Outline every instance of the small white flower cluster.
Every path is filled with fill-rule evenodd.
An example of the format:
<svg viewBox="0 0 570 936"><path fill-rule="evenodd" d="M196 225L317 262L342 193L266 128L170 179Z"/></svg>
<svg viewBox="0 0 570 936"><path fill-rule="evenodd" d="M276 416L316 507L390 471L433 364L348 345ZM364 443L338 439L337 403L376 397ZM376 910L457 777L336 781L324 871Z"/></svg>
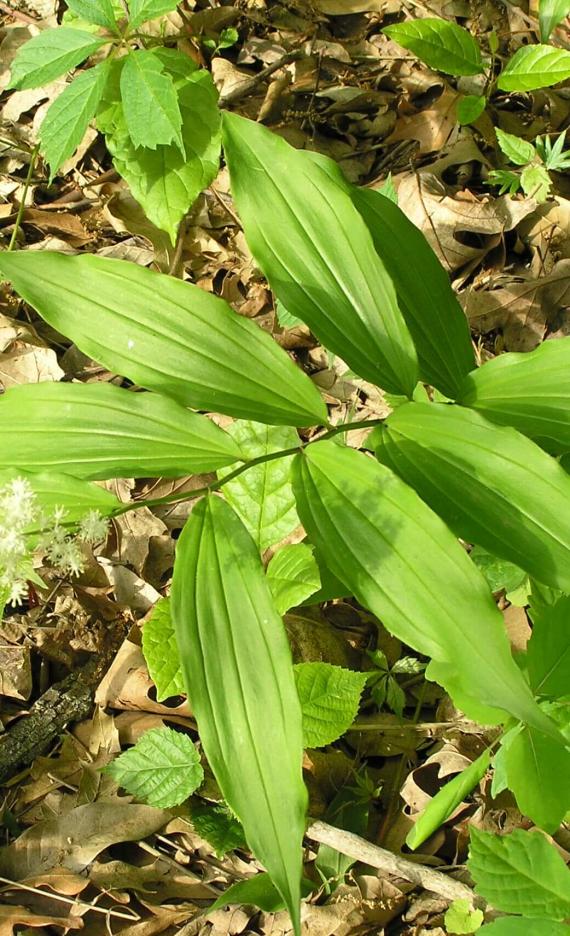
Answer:
<svg viewBox="0 0 570 936"><path fill-rule="evenodd" d="M16 478L0 487L0 598L4 603L19 604L27 594L27 580L35 577L33 570L33 556L35 552L43 552L48 562L65 575L79 575L85 566L80 544L94 544L104 540L107 534L107 521L97 510L91 510L79 521L77 536L71 535L65 527L66 510L58 506L49 514L44 513L38 505L36 496L29 482L23 478ZM25 533L32 527L43 530L32 544Z"/></svg>

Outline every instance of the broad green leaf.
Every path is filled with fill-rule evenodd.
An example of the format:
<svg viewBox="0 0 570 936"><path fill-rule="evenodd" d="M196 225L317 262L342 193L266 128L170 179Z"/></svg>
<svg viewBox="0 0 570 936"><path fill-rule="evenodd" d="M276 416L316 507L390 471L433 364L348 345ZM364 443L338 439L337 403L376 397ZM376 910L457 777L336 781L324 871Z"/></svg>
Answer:
<svg viewBox="0 0 570 936"><path fill-rule="evenodd" d="M570 927L564 924L550 920L521 917L504 917L483 926L479 932L484 936L570 936Z"/></svg>
<svg viewBox="0 0 570 936"><path fill-rule="evenodd" d="M169 599L161 598L155 606L149 619L145 620L142 632L142 647L144 656L150 676L154 683L157 691L157 701L161 703L165 700L185 693L185 689L177 643L171 618L170 603Z"/></svg>
<svg viewBox="0 0 570 936"><path fill-rule="evenodd" d="M211 845L217 858L222 858L229 852L237 848L247 849L243 828L237 819L233 817L227 807L223 804L207 802L197 797L193 797L188 804L191 822L197 834Z"/></svg>
<svg viewBox="0 0 570 936"><path fill-rule="evenodd" d="M513 591L521 585L526 578L526 573L517 566L491 554L481 547L475 546L470 553L470 557L484 575L493 593L503 590L507 592Z"/></svg>
<svg viewBox="0 0 570 936"><path fill-rule="evenodd" d="M299 525L291 483L292 456L264 462L251 468L224 486L224 495L239 516L261 552L283 539ZM236 421L227 430L247 460L300 446L299 436L293 428L272 426L248 421ZM230 473L222 470L217 474L221 479Z"/></svg>
<svg viewBox="0 0 570 936"><path fill-rule="evenodd" d="M485 96L471 95L467 95L459 100L457 107L457 119L459 124L463 126L475 122L478 118L485 110L487 102Z"/></svg>
<svg viewBox="0 0 570 936"><path fill-rule="evenodd" d="M523 170L520 177L520 182L523 192L529 197L535 198L537 202L541 203L545 201L552 187L552 183L548 171L544 166L538 165L530 165Z"/></svg>
<svg viewBox="0 0 570 936"><path fill-rule="evenodd" d="M275 605L280 614L285 614L290 608L298 606L321 588L321 580L318 566L313 554L312 547L304 543L287 545L277 551L270 561L267 568L267 578L272 592Z"/></svg>
<svg viewBox="0 0 570 936"><path fill-rule="evenodd" d="M64 74L79 64L109 41L77 29L65 27L45 30L20 47L11 66L11 78L9 87L21 90L43 86Z"/></svg>
<svg viewBox="0 0 570 936"><path fill-rule="evenodd" d="M559 736L534 701L529 688L513 660L501 618L484 579L443 522L401 480L369 456L327 441L309 446L295 459L294 486L301 521L332 571L349 587L350 593L377 616L388 630L415 650L437 660L439 675L446 678L443 684L462 685L467 698L492 709L496 721L502 720L499 708ZM463 697L462 708L469 711Z"/></svg>
<svg viewBox="0 0 570 936"><path fill-rule="evenodd" d="M213 496L196 504L178 541L171 596L173 620L187 689L205 753L226 802L242 823L249 846L271 876L289 910L297 936L300 932L300 893L303 839L307 796L302 777L303 738L301 709L295 685L289 644L281 618L275 609L256 545L233 509L219 497Z"/></svg>
<svg viewBox="0 0 570 936"><path fill-rule="evenodd" d="M353 187L352 192L353 201L369 229L376 249L394 283L400 308L416 346L421 377L451 398L455 398L462 382L476 364L467 319L451 287L448 276L422 233L406 216L401 209L375 190Z"/></svg>
<svg viewBox="0 0 570 936"><path fill-rule="evenodd" d="M370 233L352 202L347 186L335 164L315 154L296 150L278 135L253 121L225 112L223 120L224 148L230 174L231 188L250 249L277 297L291 314L298 316L307 324L327 349L342 357L355 373L391 391L411 395L417 380L417 362L412 340L399 308L390 275L375 250Z"/></svg>
<svg viewBox="0 0 570 936"><path fill-rule="evenodd" d="M562 22L570 13L570 0L539 0L539 19L541 42L547 43L551 34L558 24Z"/></svg>
<svg viewBox="0 0 570 936"><path fill-rule="evenodd" d="M67 0L67 7L78 17L89 23L108 28L115 33L117 27L117 23L112 0Z"/></svg>
<svg viewBox="0 0 570 936"><path fill-rule="evenodd" d="M203 69L197 69L191 59L172 49L159 49L153 53L165 63L167 72L174 80L182 121L181 135L185 157L178 145L157 146L155 150L134 146L128 132L121 104L116 90L110 89L109 98L98 119L116 168L128 183L132 193L152 222L167 233L174 243L179 224L197 197L212 181L218 173L221 141L220 114L217 104L218 95L209 73ZM115 68L115 81L120 70L120 61Z"/></svg>
<svg viewBox="0 0 570 936"><path fill-rule="evenodd" d="M0 420L3 444L0 453L0 468L12 467L25 470L61 472L79 478L95 480L119 477L178 476L214 470L221 465L242 460L241 452L232 439L205 417L191 412L169 399L150 393L135 393L107 384L77 384L44 382L11 388L0 399Z"/></svg>
<svg viewBox="0 0 570 936"><path fill-rule="evenodd" d="M182 118L178 103L176 90L171 76L163 71L163 63L152 51L138 50L129 54L121 71L120 86L124 117L129 136L135 148L143 147L155 150L158 145L167 145L174 142L185 157L184 146L181 132Z"/></svg>
<svg viewBox="0 0 570 936"><path fill-rule="evenodd" d="M435 17L430 17L410 21L385 27L382 31L398 44L411 51L430 67L451 75L475 75L483 72L484 68L482 63L480 46L470 32L452 22Z"/></svg>
<svg viewBox="0 0 570 936"><path fill-rule="evenodd" d="M479 830L471 825L470 832L470 855L468 864L469 870L476 883L476 893L480 895L497 909L509 913L515 913L530 917L545 917L554 920L562 920L570 915L570 872L556 848L542 834L518 830L506 835L497 835Z"/></svg>
<svg viewBox="0 0 570 936"><path fill-rule="evenodd" d="M265 873L260 873L231 885L223 894L222 893L208 909L208 913L231 905L241 904L257 906L265 912L272 913L285 909L283 898L275 886L269 874Z"/></svg>
<svg viewBox="0 0 570 936"><path fill-rule="evenodd" d="M517 565L539 581L564 590L570 590L570 479L557 462L516 430L492 424L479 414L457 406L412 403L398 408L384 424L377 456L399 474L446 521L457 536Z"/></svg>
<svg viewBox="0 0 570 936"><path fill-rule="evenodd" d="M109 64L107 60L91 68L83 71L71 82L49 107L40 129L40 141L42 155L50 167L50 182L63 163L74 153L84 136L90 121L94 116L103 93L109 70Z"/></svg>
<svg viewBox="0 0 570 936"><path fill-rule="evenodd" d="M476 410L492 421L504 425L511 425L554 454L560 454L570 450L570 337L547 341L533 351L524 353L504 353L489 361L466 377L459 398L462 404Z"/></svg>
<svg viewBox="0 0 570 936"><path fill-rule="evenodd" d="M65 522L76 522L93 509L106 517L121 505L115 495L101 487L83 480L68 475L43 471L34 472L23 469L6 468L0 471L0 487L17 478L24 478L32 489L40 506L45 512L50 513L57 507L65 508Z"/></svg>
<svg viewBox="0 0 570 936"><path fill-rule="evenodd" d="M520 811L546 831L552 833L557 829L570 809L570 750L531 726L524 726L513 738L504 752L504 766L509 787L514 794Z"/></svg>
<svg viewBox="0 0 570 936"><path fill-rule="evenodd" d="M546 45L537 44L520 47L509 61L497 79L497 87L503 91L529 91L541 88L553 86L570 77L570 51Z"/></svg>
<svg viewBox="0 0 570 936"><path fill-rule="evenodd" d="M181 804L203 783L204 775L199 754L191 738L166 726L146 731L132 748L123 753L107 766L106 770L120 786L132 795L150 805L165 808L173 807Z"/></svg>
<svg viewBox="0 0 570 936"><path fill-rule="evenodd" d="M122 374L138 385L163 393L186 405L270 423L308 425L326 422L326 409L315 387L268 335L250 321L234 313L224 301L195 286L128 262L86 255L72 256L45 251L39 252L0 252L0 272L10 279L18 293L54 328L71 339L82 351L112 371Z"/></svg>
<svg viewBox="0 0 570 936"><path fill-rule="evenodd" d="M157 18L175 10L178 4L179 0L129 0L129 24L131 31L137 28L143 23Z"/></svg>
<svg viewBox="0 0 570 936"><path fill-rule="evenodd" d="M349 729L357 715L362 692L367 681L367 674L349 670L342 667L322 662L305 662L294 665L295 678L303 715L303 732L305 746L311 748L323 747L335 741Z"/></svg>
<svg viewBox="0 0 570 936"><path fill-rule="evenodd" d="M406 838L406 844L410 849L415 850L427 840L449 817L453 812L473 790L488 770L490 762L490 755L487 749L467 768L444 785L435 795L421 813Z"/></svg>
<svg viewBox="0 0 570 936"><path fill-rule="evenodd" d="M533 625L531 637L527 646L526 662L531 686L535 694L555 699L570 694L570 597L564 596L552 606L544 607L532 615Z"/></svg>
<svg viewBox="0 0 570 936"><path fill-rule="evenodd" d="M453 901L444 916L444 921L447 933L452 934L470 934L479 930L484 919L484 913L479 909L473 908L468 899Z"/></svg>
<svg viewBox="0 0 570 936"><path fill-rule="evenodd" d="M496 127L495 131L500 149L510 162L516 165L524 165L532 161L536 155L536 151L533 145L529 142L515 135L507 133Z"/></svg>

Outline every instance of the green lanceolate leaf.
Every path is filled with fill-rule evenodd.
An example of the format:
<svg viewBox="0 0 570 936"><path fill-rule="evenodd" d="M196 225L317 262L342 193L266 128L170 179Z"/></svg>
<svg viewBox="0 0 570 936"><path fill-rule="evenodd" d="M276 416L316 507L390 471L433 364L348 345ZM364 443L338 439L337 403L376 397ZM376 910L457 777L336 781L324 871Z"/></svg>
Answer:
<svg viewBox="0 0 570 936"><path fill-rule="evenodd" d="M40 471L62 472L78 478L97 480L117 477L176 476L214 470L221 465L233 463L242 458L240 450L230 437L205 417L191 412L169 399L151 393L134 393L106 384L77 384L44 382L11 388L0 399L0 420L3 444L0 454L0 468L12 467Z"/></svg>
<svg viewBox="0 0 570 936"><path fill-rule="evenodd" d="M178 542L172 589L172 614L187 689L205 753L225 800L242 823L250 847L272 877L291 914L297 935L300 930L299 912L303 837L307 797L302 778L302 715L294 681L291 654L283 623L275 608L256 545L231 507L217 496L202 500L193 510Z"/></svg>
<svg viewBox="0 0 570 936"><path fill-rule="evenodd" d="M120 85L124 117L130 138L135 148L142 147L154 150L159 144L166 145L174 142L185 156L181 131L182 119L174 83L170 75L163 71L164 66L159 57L147 50L139 50L128 54L121 72Z"/></svg>
<svg viewBox="0 0 570 936"><path fill-rule="evenodd" d="M533 626L531 637L527 646L527 656L526 661L530 682L535 694L554 699L570 695L570 597L564 596L551 606L544 606L537 612L532 614Z"/></svg>
<svg viewBox="0 0 570 936"><path fill-rule="evenodd" d="M150 805L165 808L173 807L182 804L203 783L204 775L199 754L191 738L168 727L163 727L150 730L144 733L134 746L122 754L106 767L106 771L123 788L132 795Z"/></svg>
<svg viewBox="0 0 570 936"><path fill-rule="evenodd" d="M539 19L541 42L547 43L553 30L570 14L570 0L539 0Z"/></svg>
<svg viewBox="0 0 570 936"><path fill-rule="evenodd" d="M292 455L271 461L266 461L248 470L224 486L224 495L240 517L261 552L282 540L299 525L291 483L291 473ZM272 426L248 421L237 421L228 428L228 432L239 447L245 459L251 459L300 446L299 436L293 428ZM220 479L229 473L222 470L219 474Z"/></svg>
<svg viewBox="0 0 570 936"><path fill-rule="evenodd" d="M130 29L133 30L139 27L143 23L159 17L176 9L179 0L129 0L129 11L130 15L129 20Z"/></svg>
<svg viewBox="0 0 570 936"><path fill-rule="evenodd" d="M60 27L54 29L44 30L20 48L11 67L11 78L10 87L22 90L41 86L47 84L81 63L108 41L74 28Z"/></svg>
<svg viewBox="0 0 570 936"><path fill-rule="evenodd" d="M79 17L89 23L107 28L114 32L117 28L117 24L114 10L112 0L67 0L67 7Z"/></svg>
<svg viewBox="0 0 570 936"><path fill-rule="evenodd" d="M42 155L50 167L50 179L51 181L61 166L76 150L84 136L90 121L94 116L103 93L109 70L109 62L107 60L87 70L77 76L53 102L47 112L40 129L40 142Z"/></svg>
<svg viewBox="0 0 570 936"><path fill-rule="evenodd" d="M516 165L524 165L532 161L536 154L535 148L530 142L496 128L495 131L500 149L510 162Z"/></svg>
<svg viewBox="0 0 570 936"><path fill-rule="evenodd" d="M324 662L306 662L295 665L295 678L303 715L303 734L306 747L313 748L322 747L335 741L349 729L357 715L362 692L367 682L367 674L353 671Z"/></svg>
<svg viewBox="0 0 570 936"><path fill-rule="evenodd" d="M423 500L446 521L457 536L517 565L543 584L570 591L570 478L557 462L516 430L492 424L479 414L456 406L412 403L399 407L384 424L377 455L419 493Z"/></svg>
<svg viewBox="0 0 570 936"><path fill-rule="evenodd" d="M299 605L321 588L321 581L319 569L313 553L312 547L304 543L285 545L274 554L267 567L267 579L272 592L274 602L280 614L285 614L289 609Z"/></svg>
<svg viewBox="0 0 570 936"><path fill-rule="evenodd" d="M475 360L467 320L451 287L448 277L425 237L397 206L376 191L353 187L352 192L353 201L369 229L376 249L394 283L400 308L408 326L416 347L421 377L451 398L455 398L462 382L475 365Z"/></svg>
<svg viewBox="0 0 570 936"><path fill-rule="evenodd" d="M341 356L356 373L390 391L412 395L417 375L416 355L409 332L397 304L396 295L388 272L375 250L370 234L352 202L345 182L336 182L337 167L329 160L296 150L284 140L258 123L225 112L223 120L224 148L230 172L232 191L250 249L277 297L290 313L301 318L329 350Z"/></svg>
<svg viewBox="0 0 570 936"><path fill-rule="evenodd" d="M504 766L508 786L514 794L520 811L549 833L553 833L559 827L570 807L570 749L562 743L557 742L531 726L522 726L505 747L504 756Z"/></svg>
<svg viewBox="0 0 570 936"><path fill-rule="evenodd" d="M459 401L464 405L476 410L493 422L514 427L554 454L561 454L570 450L570 337L545 342L535 350L525 353L505 353L489 361L466 377L460 392Z"/></svg>
<svg viewBox="0 0 570 936"><path fill-rule="evenodd" d="M473 790L488 770L490 762L490 755L488 751L484 751L471 765L443 786L430 801L416 820L406 839L406 843L410 849L415 850L421 845L450 817L453 812Z"/></svg>
<svg viewBox="0 0 570 936"><path fill-rule="evenodd" d="M484 96L472 95L468 95L461 98L457 105L457 119L459 124L463 126L468 125L476 121L481 114L485 111L487 101Z"/></svg>
<svg viewBox="0 0 570 936"><path fill-rule="evenodd" d="M309 446L294 462L294 486L300 517L307 531L335 575L347 584L351 593L380 619L387 629L417 651L431 657L438 663L437 680L464 689L461 707L465 710L470 699L489 709L485 716L490 722L502 720L498 708L551 730L550 722L538 708L521 673L512 659L500 616L485 581L443 522L399 479L371 457L328 441Z"/></svg>
<svg viewBox="0 0 570 936"><path fill-rule="evenodd" d="M449 21L439 18L431 17L406 22L385 27L382 31L398 44L411 51L430 67L451 75L476 75L483 71L480 47L474 37L465 29Z"/></svg>
<svg viewBox="0 0 570 936"><path fill-rule="evenodd" d="M65 522L77 522L91 510L107 516L111 514L121 503L110 491L75 477L48 471L33 472L14 468L0 469L0 487L17 478L23 478L28 482L41 508L48 514L58 507L65 508Z"/></svg>
<svg viewBox="0 0 570 936"><path fill-rule="evenodd" d="M476 892L482 896L498 910L533 917L560 920L570 916L570 872L554 845L550 844L543 835L519 830L503 836L482 831L470 826L470 856L468 864L469 870L476 882Z"/></svg>
<svg viewBox="0 0 570 936"><path fill-rule="evenodd" d="M314 385L293 363L286 353L262 330L236 313L222 300L176 278L154 272L128 262L92 256L72 256L56 253L23 251L0 254L0 272L10 279L17 291L52 327L72 340L87 355L139 385L165 394L188 406L278 424L307 425L326 422L326 409Z"/></svg>
<svg viewBox="0 0 570 936"><path fill-rule="evenodd" d="M570 51L546 45L527 45L519 49L510 60L499 76L497 86L501 91L528 91L552 86L570 77Z"/></svg>
<svg viewBox="0 0 570 936"><path fill-rule="evenodd" d="M142 633L142 647L149 674L155 685L157 692L157 701L162 702L166 699L174 697L185 693L185 689L177 643L172 622L169 599L163 598L156 603L149 619L145 620Z"/></svg>

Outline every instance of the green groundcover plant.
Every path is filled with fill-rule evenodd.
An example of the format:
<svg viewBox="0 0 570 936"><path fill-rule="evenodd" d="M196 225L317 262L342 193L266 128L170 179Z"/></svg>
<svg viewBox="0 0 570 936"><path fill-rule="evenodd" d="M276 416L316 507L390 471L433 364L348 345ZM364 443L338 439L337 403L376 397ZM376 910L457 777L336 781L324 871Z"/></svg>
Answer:
<svg viewBox="0 0 570 936"><path fill-rule="evenodd" d="M409 834L408 845L417 848L493 766L493 791L512 790L522 812L551 834L570 808L570 478L563 467L570 448L570 338L546 342L532 354L505 354L477 368L466 320L444 271L424 238L388 196L349 185L334 161L295 149L263 126L231 114L223 115L223 138L232 191L250 249L282 307L305 322L327 349L341 357L356 374L399 398L389 418L356 425L371 427L364 451L346 446L347 425L333 426L316 385L266 333L201 288L123 261L42 251L0 253L0 272L53 329L139 390L102 384L44 383L11 388L1 397L0 505L26 494L35 500L14 546L13 580L1 580L4 602L20 594L17 580L29 578L30 556L54 518L71 533L88 512L110 517L138 506L197 499L177 544L170 598L160 602L144 629L144 651L160 697L187 692L206 758L232 815L231 848L244 839L268 872L233 900L251 899L263 907L287 906L298 934L307 795L302 776L303 748L330 744L352 725L367 678L378 697L401 707L392 672L379 657L372 677L324 664L294 665L281 615L303 601L349 594L426 663L426 677L442 685L462 712L484 726L496 726L495 743L443 789ZM168 730L149 733L109 768L118 782L137 796L164 807L183 803L202 782L202 765L191 740ZM504 910L556 928L570 913L561 885L523 903L494 898L514 861L534 894L541 888L542 859L517 857L522 835L536 848L553 848L538 832L504 838L479 834L472 838L472 870L484 896ZM458 539L478 547L528 579L533 630L526 652L514 658L487 579ZM217 471L217 479L198 491L123 506L92 482L119 477L178 476ZM261 554L302 523L306 541L279 549L265 569ZM321 855L322 874L350 866ZM225 431L205 414L234 417ZM493 936L517 932L498 923L489 927Z"/></svg>

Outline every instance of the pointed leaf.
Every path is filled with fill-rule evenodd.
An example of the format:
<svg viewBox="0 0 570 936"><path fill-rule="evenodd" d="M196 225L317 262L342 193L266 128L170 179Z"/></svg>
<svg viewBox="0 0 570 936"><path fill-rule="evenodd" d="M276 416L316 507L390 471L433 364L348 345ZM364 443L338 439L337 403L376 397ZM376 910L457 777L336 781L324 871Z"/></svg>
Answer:
<svg viewBox="0 0 570 936"><path fill-rule="evenodd" d="M294 665L295 679L303 715L303 734L306 747L313 748L323 747L337 740L350 728L358 712L361 695L367 681L367 674L346 669L342 667L322 662L307 662Z"/></svg>
<svg viewBox="0 0 570 936"><path fill-rule="evenodd" d="M531 726L525 726L516 735L506 748L504 754L504 764L509 789L514 793L518 808L541 828L550 833L554 833L570 809L570 750Z"/></svg>
<svg viewBox="0 0 570 936"><path fill-rule="evenodd" d="M277 297L290 313L301 318L329 350L341 356L356 373L390 391L411 395L416 384L417 370L416 355L410 335L399 309L391 279L375 250L370 234L346 191L346 183L338 184L334 178L336 167L322 157L296 150L284 140L260 124L225 112L223 120L224 148L230 172L232 191L250 249Z"/></svg>
<svg viewBox="0 0 570 936"><path fill-rule="evenodd" d="M80 18L90 23L107 28L114 32L116 31L117 24L112 0L67 0L67 7Z"/></svg>
<svg viewBox="0 0 570 936"><path fill-rule="evenodd" d="M169 598L161 598L154 607L151 616L144 623L142 634L142 647L149 674L155 685L157 692L157 701L162 702L166 699L185 694L185 689L177 643L171 616Z"/></svg>
<svg viewBox="0 0 570 936"><path fill-rule="evenodd" d="M570 478L557 462L516 430L493 425L477 413L456 406L412 403L399 407L386 421L377 454L382 461L398 473L449 525L456 535L518 565L539 581L566 591L570 590Z"/></svg>
<svg viewBox="0 0 570 936"><path fill-rule="evenodd" d="M501 73L497 81L497 87L504 91L528 91L552 86L564 81L570 77L570 51L546 45L524 45L515 53Z"/></svg>
<svg viewBox="0 0 570 936"><path fill-rule="evenodd" d="M152 51L138 50L128 55L122 70L120 81L121 98L126 125L131 140L135 148L142 147L154 150L159 144L166 145L174 142L185 156L181 132L182 120L175 87L172 78L167 73L163 73L163 63Z"/></svg>
<svg viewBox="0 0 570 936"><path fill-rule="evenodd" d="M462 382L476 364L466 317L450 285L449 278L425 237L398 207L378 192L371 189L352 187L352 199L370 231L377 251L394 283L400 307L417 349L421 378L454 399Z"/></svg>
<svg viewBox="0 0 570 936"><path fill-rule="evenodd" d="M94 116L103 93L109 70L109 61L105 61L92 68L86 70L77 76L51 104L41 125L40 132L41 153L50 167L50 180L54 177L61 166L76 150L84 136L90 121Z"/></svg>
<svg viewBox="0 0 570 936"><path fill-rule="evenodd" d="M450 21L434 17L427 17L385 27L382 31L398 44L411 51L430 67L448 74L459 76L480 74L484 70L481 57L481 50L476 40L469 31Z"/></svg>
<svg viewBox="0 0 570 936"><path fill-rule="evenodd" d="M533 625L531 637L528 644L526 661L531 686L536 694L556 699L570 694L570 597L564 596L551 607L544 606L538 613L533 613Z"/></svg>
<svg viewBox="0 0 570 936"><path fill-rule="evenodd" d="M286 908L282 897L267 873L260 873L232 885L222 894L216 900L208 909L209 914L215 910L231 905L254 905L266 912L273 913Z"/></svg>
<svg viewBox="0 0 570 936"><path fill-rule="evenodd" d="M40 471L53 471L93 480L118 477L177 476L214 470L221 465L237 462L243 456L231 438L204 416L192 413L173 401L152 393L135 393L107 384L77 384L44 382L11 388L0 399L0 420L3 444L0 453L0 468L12 467Z"/></svg>
<svg viewBox="0 0 570 936"><path fill-rule="evenodd" d="M468 125L475 122L478 118L485 110L487 102L486 98L481 95L467 95L459 100L457 107L457 117L458 123L462 126Z"/></svg>
<svg viewBox="0 0 570 936"><path fill-rule="evenodd" d="M419 652L434 658L446 680L460 683L467 696L495 710L502 709L551 730L550 724L533 700L530 690L512 658L501 618L486 583L446 526L403 482L369 456L327 441L306 447L304 454L295 458L294 485L300 517L306 529L333 572L350 587L351 593L377 616L389 631Z"/></svg>
<svg viewBox="0 0 570 936"><path fill-rule="evenodd" d="M282 621L274 607L257 548L246 529L231 507L217 496L200 501L192 512L178 542L171 597L172 616L180 652L185 681L204 750L224 799L241 821L250 847L271 876L288 907L297 935L300 929L299 911L303 837L307 799L302 777L302 716L294 681L290 650Z"/></svg>
<svg viewBox="0 0 570 936"><path fill-rule="evenodd" d="M131 30L135 30L143 23L159 17L175 10L178 4L179 0L129 0L129 25Z"/></svg>
<svg viewBox="0 0 570 936"><path fill-rule="evenodd" d="M11 79L9 87L21 90L37 87L47 84L78 65L109 41L74 28L58 27L59 28L45 30L21 46L11 66Z"/></svg>
<svg viewBox="0 0 570 936"><path fill-rule="evenodd" d="M539 19L541 42L547 43L553 30L570 14L570 0L539 0Z"/></svg>
<svg viewBox="0 0 570 936"><path fill-rule="evenodd" d="M532 352L501 354L467 376L460 391L460 403L476 410L490 420L502 425L511 425L554 454L570 451L570 337L545 342Z"/></svg>
<svg viewBox="0 0 570 936"><path fill-rule="evenodd" d="M84 353L141 386L164 393L189 406L278 424L309 425L326 421L326 408L313 384L267 334L250 321L234 313L224 301L174 277L156 273L129 262L85 255L72 256L45 251L39 252L20 251L0 254L0 272L9 278L21 296L34 307L53 328L70 338Z"/></svg>
<svg viewBox="0 0 570 936"><path fill-rule="evenodd" d="M515 135L507 133L497 128L495 131L500 149L510 162L516 165L524 165L532 161L536 155L536 151L533 145L529 142Z"/></svg>
<svg viewBox="0 0 570 936"><path fill-rule="evenodd" d="M120 506L120 501L110 491L91 483L71 476L45 471L34 472L13 468L7 468L0 471L0 487L17 478L24 478L32 489L40 506L48 513L59 507L65 508L65 522L74 522L82 518L90 511L96 511L101 514L107 516Z"/></svg>
<svg viewBox="0 0 570 936"><path fill-rule="evenodd" d="M470 856L468 864L469 870L477 884L476 891L497 909L509 913L518 913L530 917L544 917L557 920L570 916L570 872L556 848L542 834L518 830L506 835L495 835L470 826Z"/></svg>
<svg viewBox="0 0 570 936"><path fill-rule="evenodd" d="M106 767L106 772L111 775L118 785L137 798L152 806L167 808L182 804L203 783L204 775L199 754L192 740L186 735L167 727L163 727L146 731L134 746L119 756Z"/></svg>
<svg viewBox="0 0 570 936"><path fill-rule="evenodd" d="M312 547L304 543L283 546L275 553L267 567L267 577L276 607L280 614L284 614L291 608L296 607L320 589L321 581L318 565L314 556Z"/></svg>

